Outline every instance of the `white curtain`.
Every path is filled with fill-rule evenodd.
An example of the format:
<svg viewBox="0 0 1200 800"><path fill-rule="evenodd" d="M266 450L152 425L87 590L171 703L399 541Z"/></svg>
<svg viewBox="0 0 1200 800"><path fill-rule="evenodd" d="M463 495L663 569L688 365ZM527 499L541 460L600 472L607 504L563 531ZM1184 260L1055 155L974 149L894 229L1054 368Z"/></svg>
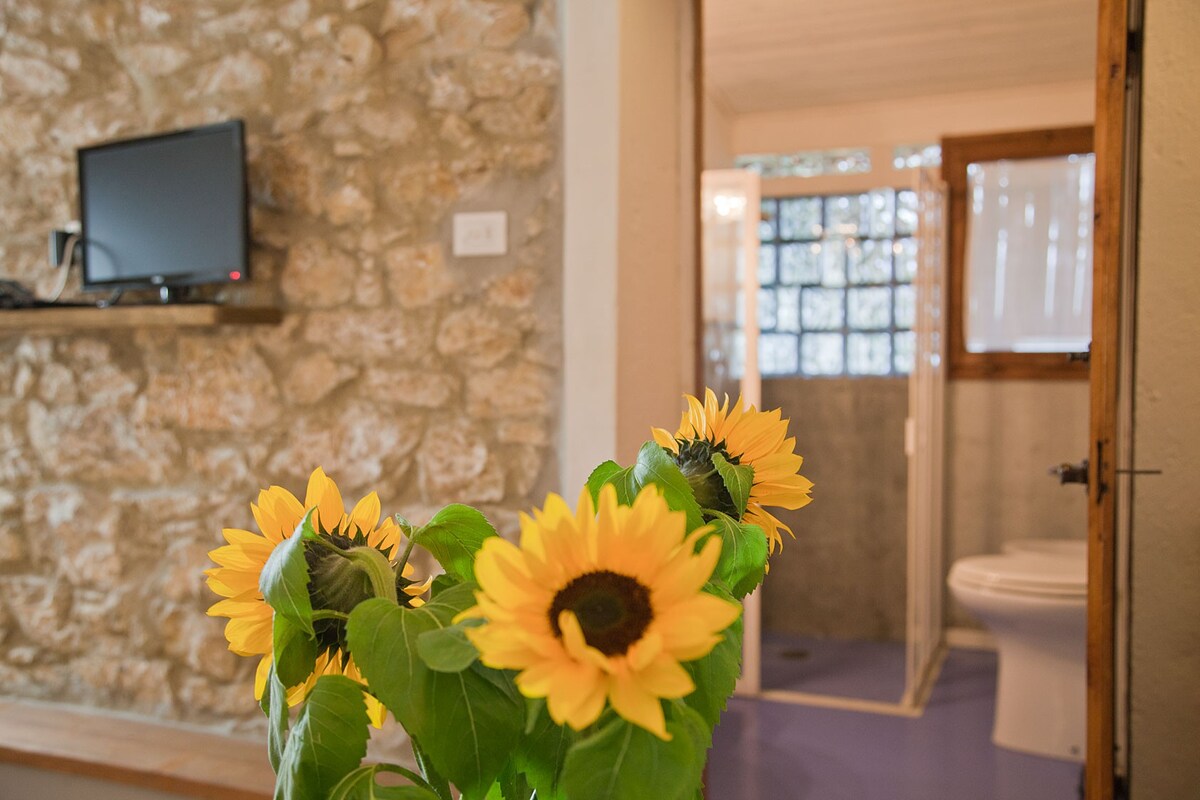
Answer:
<svg viewBox="0 0 1200 800"><path fill-rule="evenodd" d="M968 309L965 325L966 345L969 352L1073 352L1087 350L1091 336L1092 232L1094 185L1094 155L1082 154L1060 157L975 163L968 166L968 217L966 279Z"/></svg>

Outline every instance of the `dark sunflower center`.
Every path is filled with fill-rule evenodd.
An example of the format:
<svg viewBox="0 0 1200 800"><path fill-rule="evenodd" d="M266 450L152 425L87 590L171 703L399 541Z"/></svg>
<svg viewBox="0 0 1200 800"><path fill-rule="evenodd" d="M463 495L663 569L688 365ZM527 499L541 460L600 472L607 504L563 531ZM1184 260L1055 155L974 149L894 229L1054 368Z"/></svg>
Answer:
<svg viewBox="0 0 1200 800"><path fill-rule="evenodd" d="M720 453L731 464L739 464L739 458L729 455L724 446L724 442L718 443L694 439L692 440L677 440L679 447L678 455L670 453L691 487L697 502L702 509L713 509L735 517L738 517L738 510L721 477L712 462L713 453Z"/></svg>
<svg viewBox="0 0 1200 800"><path fill-rule="evenodd" d="M550 624L556 636L562 636L558 618L563 611L572 611L578 620L587 644L610 656L623 654L640 639L653 619L649 590L634 578L608 571L596 571L576 577L555 595L549 611Z"/></svg>
<svg viewBox="0 0 1200 800"><path fill-rule="evenodd" d="M317 544L306 542L304 548L309 574L308 590L313 610L332 610L348 614L360 603L374 596L368 575L349 560ZM345 622L335 619L313 620L313 626L320 653L340 649L346 659L349 655ZM356 528L344 532L336 530L332 532L321 531L317 534L343 551L367 545L366 535ZM396 579L397 593L401 604L407 605L409 597L402 590L414 582L397 575Z"/></svg>

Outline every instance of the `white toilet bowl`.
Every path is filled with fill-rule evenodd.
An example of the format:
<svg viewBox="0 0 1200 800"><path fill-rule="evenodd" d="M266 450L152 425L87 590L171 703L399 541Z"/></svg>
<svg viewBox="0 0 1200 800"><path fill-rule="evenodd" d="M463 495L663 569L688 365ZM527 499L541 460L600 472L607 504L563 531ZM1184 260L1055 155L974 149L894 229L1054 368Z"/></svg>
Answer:
<svg viewBox="0 0 1200 800"><path fill-rule="evenodd" d="M1051 546L1049 540L1026 540L1013 552L964 558L954 563L947 582L955 598L994 634L999 658L993 741L1000 746L1029 753L1076 761L1083 760L1086 728L1086 550L1069 543Z"/></svg>

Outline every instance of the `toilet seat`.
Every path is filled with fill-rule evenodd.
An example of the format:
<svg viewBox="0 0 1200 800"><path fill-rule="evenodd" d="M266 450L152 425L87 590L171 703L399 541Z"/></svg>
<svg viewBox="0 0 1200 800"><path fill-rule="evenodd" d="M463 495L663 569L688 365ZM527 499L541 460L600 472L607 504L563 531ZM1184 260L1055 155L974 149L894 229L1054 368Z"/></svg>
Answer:
<svg viewBox="0 0 1200 800"><path fill-rule="evenodd" d="M954 563L948 580L965 588L982 589L997 593L1063 599L1084 599L1087 594L1086 561L1060 557L1041 557L1028 553L1012 553L1000 555L986 555L963 558Z"/></svg>

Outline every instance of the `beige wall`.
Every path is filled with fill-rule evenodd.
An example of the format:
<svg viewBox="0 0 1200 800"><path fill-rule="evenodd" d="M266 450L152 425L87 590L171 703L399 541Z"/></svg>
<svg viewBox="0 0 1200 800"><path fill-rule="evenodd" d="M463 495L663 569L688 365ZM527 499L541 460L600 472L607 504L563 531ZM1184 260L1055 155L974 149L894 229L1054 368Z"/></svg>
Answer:
<svg viewBox="0 0 1200 800"><path fill-rule="evenodd" d="M276 303L287 312L283 325L216 329L6 333L0 340L0 692L222 726L262 726L249 686L254 663L229 654L201 574L224 526L254 528L249 504L261 487L278 483L302 494L309 470L322 464L351 500L378 489L385 510L422 518L449 501L474 502L506 529L556 481L553 436L559 408L561 306L559 38L554 0L369 3L334 0L150 0L140 3L13 0L0 12L0 248L2 276L46 284L45 231L75 215L73 150L86 143L239 116L246 120L254 236L252 284L226 293L231 300ZM456 259L448 246L453 211L508 210L510 253L502 258Z"/></svg>
<svg viewBox="0 0 1200 800"><path fill-rule="evenodd" d="M683 408L682 394L693 391L694 349L691 321L694 315L692 237L696 220L693 158L681 159L681 141L694 139L691 108L690 65L684 63L691 4L677 0L620 0L619 196L617 330L617 401L616 460L630 464L654 427L675 425ZM663 39L666 31L681 31L680 36Z"/></svg>
<svg viewBox="0 0 1200 800"><path fill-rule="evenodd" d="M696 223L694 174L691 34L691 3L680 0L625 0L609 3L567 3L563 10L566 70L565 122L564 379L561 490L573 498L592 469L607 458L630 463L654 426L674 425L682 409L682 393L694 391L694 232Z"/></svg>
<svg viewBox="0 0 1200 800"><path fill-rule="evenodd" d="M1200 689L1200 519L1196 489L1200 448L1200 375L1196 355L1200 348L1200 121L1200 14L1193 0L1153 0L1147 3L1142 125L1135 394L1135 458L1137 467L1163 469L1163 475L1136 477L1132 537L1131 779L1133 800L1170 800L1195 796L1200 782Z"/></svg>
<svg viewBox="0 0 1200 800"><path fill-rule="evenodd" d="M735 154L732 137L733 133L732 128L733 115L726 108L719 98L707 93L704 98L703 113L703 133L704 165L706 169L725 169L733 167Z"/></svg>
<svg viewBox="0 0 1200 800"><path fill-rule="evenodd" d="M881 144L920 144L937 142L942 136L1018 129L1040 126L1050 127L1091 123L1094 113L1094 84L1088 81L901 99L888 101L741 115L732 120L732 142L735 153L765 153L869 146Z"/></svg>

